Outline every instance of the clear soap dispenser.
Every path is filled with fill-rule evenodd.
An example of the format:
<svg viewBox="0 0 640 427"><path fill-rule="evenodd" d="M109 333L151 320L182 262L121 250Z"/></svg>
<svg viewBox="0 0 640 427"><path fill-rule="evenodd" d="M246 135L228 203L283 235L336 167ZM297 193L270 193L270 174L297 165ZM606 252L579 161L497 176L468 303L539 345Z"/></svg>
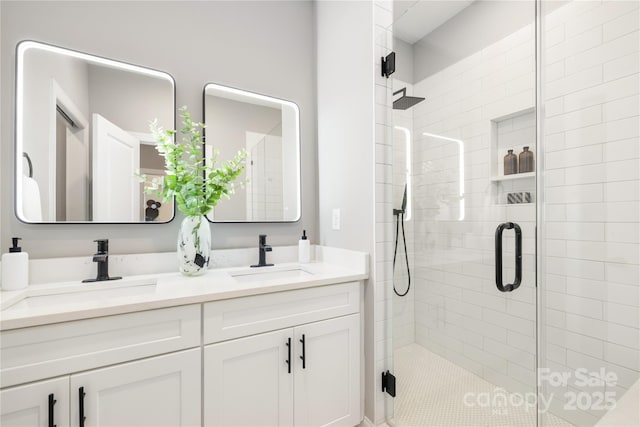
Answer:
<svg viewBox="0 0 640 427"><path fill-rule="evenodd" d="M12 291L26 288L28 284L28 255L26 252L22 252L22 248L17 245L20 238L15 237L11 239L13 244L8 253L2 255L1 264L1 286L3 291Z"/></svg>
<svg viewBox="0 0 640 427"><path fill-rule="evenodd" d="M298 259L299 263L310 263L310 243L306 235L306 230L303 230L303 234L299 242L299 257Z"/></svg>

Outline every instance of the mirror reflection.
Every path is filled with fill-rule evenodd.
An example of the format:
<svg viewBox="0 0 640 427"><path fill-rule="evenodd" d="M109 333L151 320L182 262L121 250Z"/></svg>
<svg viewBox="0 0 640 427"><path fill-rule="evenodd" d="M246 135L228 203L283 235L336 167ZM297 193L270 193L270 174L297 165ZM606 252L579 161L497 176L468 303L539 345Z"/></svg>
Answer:
<svg viewBox="0 0 640 427"><path fill-rule="evenodd" d="M215 222L288 222L297 221L300 217L300 156L299 111L296 103L215 84L206 84L204 91L204 112L207 159L217 150L221 159L231 158L240 150L244 148L248 153L245 171L238 180L246 182L243 188L236 186L236 194L230 199L222 199L214 209L211 219Z"/></svg>
<svg viewBox="0 0 640 427"><path fill-rule="evenodd" d="M18 44L17 57L16 129L16 215L23 221L32 223L49 222L99 222L106 223L167 222L173 218L173 203L159 204L157 198L144 192L144 186L155 188L161 185L165 162L155 149L153 139L148 129L149 119L157 118L162 123L175 123L174 81L169 74L37 42L25 41ZM139 174L146 175L146 182L141 182Z"/></svg>

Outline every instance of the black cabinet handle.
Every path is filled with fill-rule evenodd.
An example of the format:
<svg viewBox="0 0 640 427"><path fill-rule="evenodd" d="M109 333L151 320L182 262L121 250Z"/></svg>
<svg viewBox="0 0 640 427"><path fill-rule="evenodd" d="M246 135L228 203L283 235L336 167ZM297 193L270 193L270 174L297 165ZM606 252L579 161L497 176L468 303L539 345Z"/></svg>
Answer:
<svg viewBox="0 0 640 427"><path fill-rule="evenodd" d="M302 338L299 340L302 344L302 354L300 357L300 358L302 361L302 368L305 369L306 367L305 345L305 334L302 334Z"/></svg>
<svg viewBox="0 0 640 427"><path fill-rule="evenodd" d="M516 289L520 286L522 278L522 233L519 224L508 222L499 225L496 230L495 237L495 273L497 289L502 292L510 292ZM502 234L505 229L514 229L515 233L515 279L513 284L504 285L502 275Z"/></svg>
<svg viewBox="0 0 640 427"><path fill-rule="evenodd" d="M54 394L52 393L48 395L48 427L56 427L56 425L54 421L54 406L57 401L54 398Z"/></svg>
<svg viewBox="0 0 640 427"><path fill-rule="evenodd" d="M86 418L84 414L84 399L86 395L84 391L84 387L80 387L79 390L79 427L84 427Z"/></svg>
<svg viewBox="0 0 640 427"><path fill-rule="evenodd" d="M286 344L288 354L286 362L288 366L288 372L290 375L291 371L291 338L288 338L288 340Z"/></svg>

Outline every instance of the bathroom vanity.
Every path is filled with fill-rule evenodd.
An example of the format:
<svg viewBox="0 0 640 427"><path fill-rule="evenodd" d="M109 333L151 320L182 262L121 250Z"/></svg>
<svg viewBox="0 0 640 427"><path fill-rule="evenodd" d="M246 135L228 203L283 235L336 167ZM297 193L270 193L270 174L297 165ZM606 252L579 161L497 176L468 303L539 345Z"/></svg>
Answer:
<svg viewBox="0 0 640 427"><path fill-rule="evenodd" d="M366 254L349 253L347 257L326 255L328 259L307 264L283 263L270 268L254 269L244 267L211 270L204 276L189 278L171 273L126 278L122 281L84 285L73 282L30 286L26 291L3 293L0 323L0 423L4 426L83 426L106 425L132 426L303 425L358 425L362 418L361 383L362 355L361 310L363 281L368 275Z"/></svg>

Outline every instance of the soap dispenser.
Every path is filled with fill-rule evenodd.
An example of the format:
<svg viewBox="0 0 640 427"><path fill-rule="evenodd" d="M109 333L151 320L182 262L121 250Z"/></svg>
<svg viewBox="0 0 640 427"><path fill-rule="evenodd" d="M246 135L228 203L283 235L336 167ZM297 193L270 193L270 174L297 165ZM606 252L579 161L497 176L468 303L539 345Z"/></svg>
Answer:
<svg viewBox="0 0 640 427"><path fill-rule="evenodd" d="M310 263L310 243L306 235L306 230L303 230L303 234L299 242L299 257L298 259L299 263Z"/></svg>
<svg viewBox="0 0 640 427"><path fill-rule="evenodd" d="M13 244L8 253L2 255L1 264L1 286L3 291L12 291L26 288L28 284L28 254L21 249L18 245L19 238L15 237L11 239Z"/></svg>

